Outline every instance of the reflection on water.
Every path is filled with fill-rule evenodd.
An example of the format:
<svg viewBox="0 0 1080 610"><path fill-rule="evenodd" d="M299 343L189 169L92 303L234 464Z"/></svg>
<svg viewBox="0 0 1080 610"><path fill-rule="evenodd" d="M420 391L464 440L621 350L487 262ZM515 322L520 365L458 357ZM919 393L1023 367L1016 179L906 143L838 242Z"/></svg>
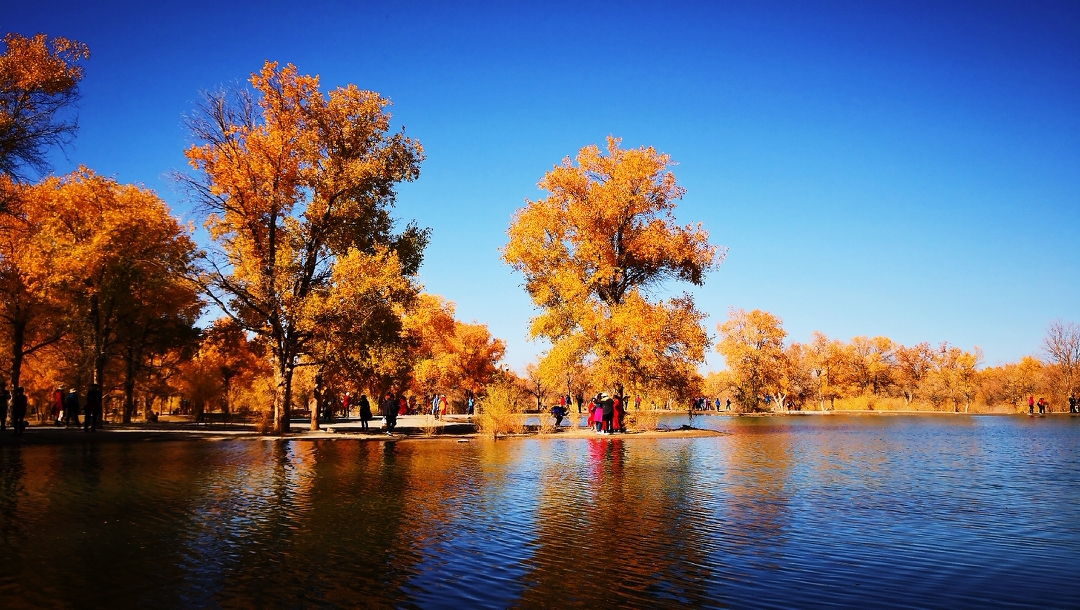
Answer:
<svg viewBox="0 0 1080 610"><path fill-rule="evenodd" d="M724 437L656 440L627 438L452 442L268 441L113 443L43 447L0 447L0 597L3 607L110 606L198 607L518 607L849 606L938 607L999 605L1080 606L1080 419L831 416L776 419L696 417L693 424L724 430Z"/></svg>

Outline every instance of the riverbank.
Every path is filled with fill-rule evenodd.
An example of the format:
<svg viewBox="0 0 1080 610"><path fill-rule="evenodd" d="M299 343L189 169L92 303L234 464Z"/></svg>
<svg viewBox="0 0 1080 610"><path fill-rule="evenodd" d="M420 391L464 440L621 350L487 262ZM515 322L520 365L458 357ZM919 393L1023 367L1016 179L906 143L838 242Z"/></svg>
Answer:
<svg viewBox="0 0 1080 610"><path fill-rule="evenodd" d="M308 440L411 441L489 439L487 435L479 434L467 416L451 416L433 421L429 416L399 416L394 436L387 436L381 418L370 422L366 432L358 420L344 420L323 424L318 431L309 430L307 421L293 419L290 432L283 435L260 435L252 424L196 424L189 422L174 422L126 424L109 424L95 432L87 432L80 428L43 425L28 427L21 436L16 436L9 430L0 436L0 446L84 444L110 442L150 442L192 440L220 441L225 440ZM499 439L530 438L609 438L586 427L567 426L551 431L542 431L533 424L520 434L500 435ZM721 436L723 432L684 426L676 429L638 430L615 434L612 438L685 438Z"/></svg>

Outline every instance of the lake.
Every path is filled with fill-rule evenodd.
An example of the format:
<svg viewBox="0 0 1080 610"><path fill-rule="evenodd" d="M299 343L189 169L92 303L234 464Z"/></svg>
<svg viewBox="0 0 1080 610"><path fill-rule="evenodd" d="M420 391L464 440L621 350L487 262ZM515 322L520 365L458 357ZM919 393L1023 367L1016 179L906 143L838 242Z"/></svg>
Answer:
<svg viewBox="0 0 1080 610"><path fill-rule="evenodd" d="M656 439L612 438L386 442L266 440L122 442L0 448L0 607L22 607L589 607L1080 607L1080 417L828 416L760 418L694 417L694 425L724 431L720 437ZM677 427L686 418L670 417L664 423Z"/></svg>

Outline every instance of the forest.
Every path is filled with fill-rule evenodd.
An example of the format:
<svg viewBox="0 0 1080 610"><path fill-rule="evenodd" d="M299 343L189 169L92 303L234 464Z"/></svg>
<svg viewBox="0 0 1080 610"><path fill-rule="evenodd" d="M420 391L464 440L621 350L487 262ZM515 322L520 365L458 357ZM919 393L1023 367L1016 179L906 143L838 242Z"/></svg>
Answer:
<svg viewBox="0 0 1080 610"><path fill-rule="evenodd" d="M971 412L1024 409L1028 395L1045 396L1059 412L1079 383L1080 329L1068 321L1049 326L1041 359L1030 355L1013 364L984 366L979 350L924 343L906 347L884 337L834 340L816 332L807 343L789 343L780 318L763 311L732 310L713 337L703 323L706 316L689 293L658 300L658 289L677 281L699 286L724 260L726 249L711 243L704 227L675 222L675 205L685 192L670 170L672 159L650 147L623 148L619 139L584 147L544 174L539 185L549 196L526 204L511 217L501 259L518 273L537 311L527 334L551 345L520 377L502 363L506 345L483 324L458 320L453 302L425 291L418 277L432 229L393 216L397 185L418 179L425 152L419 141L391 128L390 100L352 85L322 91L318 77L268 60L244 85L205 93L185 124L194 143L184 152L190 167L172 176L200 217L206 240L196 241L196 226L182 223L156 193L140 185L123 184L88 167L55 176L48 159L76 136L75 104L90 51L84 44L59 37L5 35L0 72L0 346L9 387L24 386L37 413L43 414L54 393L101 383L113 418L125 423L177 411L265 415L268 431L287 432L293 412L310 409L313 399L355 394L446 395L459 412L470 397L482 400L493 386L514 388L523 406L591 395L598 390L645 397L646 406L685 409L694 398L731 401L739 412L806 410L937 410ZM722 354L728 369L702 375L707 350Z"/></svg>

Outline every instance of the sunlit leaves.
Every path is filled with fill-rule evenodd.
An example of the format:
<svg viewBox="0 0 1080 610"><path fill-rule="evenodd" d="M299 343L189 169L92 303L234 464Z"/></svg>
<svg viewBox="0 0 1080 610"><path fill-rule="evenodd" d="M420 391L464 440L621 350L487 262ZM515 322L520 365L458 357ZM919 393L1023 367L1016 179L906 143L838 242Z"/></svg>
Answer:
<svg viewBox="0 0 1080 610"><path fill-rule="evenodd" d="M580 149L575 162L567 158L544 176L539 185L549 196L529 203L513 215L502 257L525 277L525 287L540 312L531 322L530 336L549 339L554 346L548 357L567 363L588 363L594 384L604 387L653 384L685 389L696 364L702 362L709 338L700 326L701 318L688 294L662 303L651 300L648 295L666 280L677 279L701 285L707 272L719 265L724 253L708 242L708 233L700 226L679 226L674 219L675 202L685 193L669 170L671 159L651 148L621 149L619 139L609 137L604 151L593 144Z"/></svg>

